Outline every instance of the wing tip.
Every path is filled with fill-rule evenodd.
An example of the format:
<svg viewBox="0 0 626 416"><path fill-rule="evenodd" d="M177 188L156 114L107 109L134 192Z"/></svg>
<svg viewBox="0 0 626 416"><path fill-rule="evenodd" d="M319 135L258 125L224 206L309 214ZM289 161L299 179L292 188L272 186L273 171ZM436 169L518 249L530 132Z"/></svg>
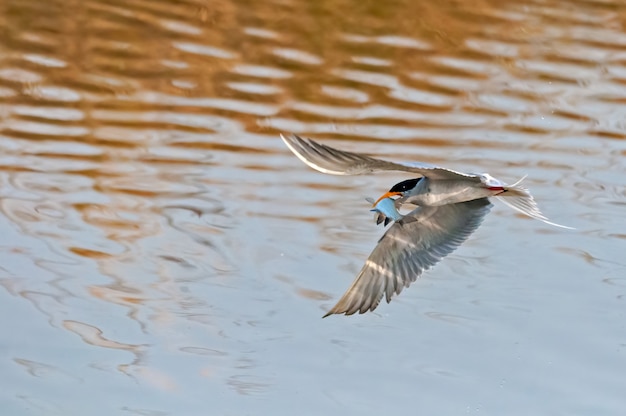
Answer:
<svg viewBox="0 0 626 416"><path fill-rule="evenodd" d="M297 153L294 148L294 145L298 145L301 141L305 141L302 138L293 133L286 134L280 133L280 137L290 150L297 154Z"/></svg>
<svg viewBox="0 0 626 416"><path fill-rule="evenodd" d="M301 140L303 141L304 139L296 134L294 133L279 133L280 137L284 140L282 141L288 142Z"/></svg>
<svg viewBox="0 0 626 416"><path fill-rule="evenodd" d="M326 174L337 175L344 175L351 174L341 170L335 170L331 167L325 166L320 162L328 162L323 160L324 156L320 154L320 151L328 151L327 147L311 139L301 137L291 132L288 136L280 133L280 137L292 153L306 165L313 169Z"/></svg>
<svg viewBox="0 0 626 416"><path fill-rule="evenodd" d="M372 308L368 308L364 310L357 309L353 311L351 310L335 310L335 308L332 309L322 316L322 319L326 318L332 315L342 315L349 316L353 315L357 312L360 314L364 314L364 313L373 311L376 307Z"/></svg>
<svg viewBox="0 0 626 416"><path fill-rule="evenodd" d="M354 314L357 311L352 311L348 308L342 308L340 307L341 299L340 302L328 311L322 318L323 319L329 316L334 315L341 315L343 314L347 316Z"/></svg>
<svg viewBox="0 0 626 416"><path fill-rule="evenodd" d="M345 295L343 296L335 306L328 311L322 318L323 319L331 315L343 315L350 316L356 313L362 314L373 311L379 306L380 300L373 302L363 302L357 303L353 302L347 305L344 299ZM381 296L382 299L382 293Z"/></svg>

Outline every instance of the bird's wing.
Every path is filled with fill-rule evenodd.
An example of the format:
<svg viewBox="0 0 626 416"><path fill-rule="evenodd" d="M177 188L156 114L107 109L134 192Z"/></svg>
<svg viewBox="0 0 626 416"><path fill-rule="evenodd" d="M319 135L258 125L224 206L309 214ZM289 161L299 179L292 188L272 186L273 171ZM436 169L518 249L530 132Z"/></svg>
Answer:
<svg viewBox="0 0 626 416"><path fill-rule="evenodd" d="M492 206L487 197L465 202L432 207L419 207L397 222L384 234L350 287L338 302L324 317L334 314L343 314L350 315L357 312L362 313L375 310L384 294L388 302L413 282L423 273L453 251L461 244L477 229Z"/></svg>
<svg viewBox="0 0 626 416"><path fill-rule="evenodd" d="M409 172L435 179L468 179L480 182L479 175L467 174L423 163L404 163L392 162L375 158L362 154L339 150L312 140L303 138L293 134L286 136L281 134L281 137L287 146L299 159L310 167L323 173L337 175L354 175L365 174L380 171L402 171Z"/></svg>

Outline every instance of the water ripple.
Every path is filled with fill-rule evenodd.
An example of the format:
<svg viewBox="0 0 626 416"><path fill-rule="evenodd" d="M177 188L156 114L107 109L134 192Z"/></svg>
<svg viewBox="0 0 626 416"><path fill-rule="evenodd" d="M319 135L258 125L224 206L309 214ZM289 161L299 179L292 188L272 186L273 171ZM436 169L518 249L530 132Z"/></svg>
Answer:
<svg viewBox="0 0 626 416"><path fill-rule="evenodd" d="M626 133L625 8L617 1L381 2L336 1L332 5L298 0L264 2L135 0L131 2L94 0L70 5L60 0L6 0L0 8L0 228L4 237L0 250L1 326L7 337L5 414L22 414L26 408L61 414L171 414L276 413L276 405L332 414L338 409L405 413L415 385L428 386L419 398L418 413L451 414L468 409L504 414L516 403L519 414L578 413L618 414L622 409L620 339L624 294L623 275ZM373 225L364 197L379 195L404 176L401 172L352 178L317 174L292 156L277 136L291 131L344 148L401 160L418 160L469 171L487 171L506 181L522 176L546 214L579 230L566 233L515 215L498 205L468 242L389 305L381 305L377 313L343 319L318 319L354 276L383 231ZM498 385L507 392L493 400L489 385ZM526 398L547 391L552 393L533 403ZM570 377L574 367L589 377ZM57 392L73 391L71 401ZM385 357L370 359L384 349Z"/></svg>
<svg viewBox="0 0 626 416"><path fill-rule="evenodd" d="M388 35L376 36L366 36L354 34L344 34L341 40L352 43L371 43L402 48L416 49L421 50L427 50L431 49L431 45L424 41L401 36Z"/></svg>

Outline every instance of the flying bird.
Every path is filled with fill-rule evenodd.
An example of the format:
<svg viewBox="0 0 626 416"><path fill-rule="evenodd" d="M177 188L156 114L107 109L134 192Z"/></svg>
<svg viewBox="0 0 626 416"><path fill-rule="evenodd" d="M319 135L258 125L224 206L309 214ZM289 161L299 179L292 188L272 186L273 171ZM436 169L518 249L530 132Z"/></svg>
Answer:
<svg viewBox="0 0 626 416"><path fill-rule="evenodd" d="M323 173L337 175L357 175L385 171L401 171L411 173L416 177L399 182L373 203L377 223L393 223L380 239L352 284L337 303L324 317L334 314L350 315L375 310L384 295L388 304L393 296L399 294L422 274L460 246L479 226L492 207L489 197L496 197L511 208L530 217L558 227L569 228L549 221L541 212L528 190L520 185L521 180L509 186L487 174L468 174L419 162L403 163L387 161L362 154L340 150L293 134L288 136L280 134L282 139L290 150L303 162L310 167ZM405 215L401 215L398 210L404 206L415 208Z"/></svg>

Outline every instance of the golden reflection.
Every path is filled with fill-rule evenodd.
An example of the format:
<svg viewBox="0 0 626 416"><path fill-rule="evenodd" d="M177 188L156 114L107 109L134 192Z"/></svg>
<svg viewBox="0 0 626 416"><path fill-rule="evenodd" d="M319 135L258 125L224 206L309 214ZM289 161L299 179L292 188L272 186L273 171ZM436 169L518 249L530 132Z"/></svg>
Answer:
<svg viewBox="0 0 626 416"><path fill-rule="evenodd" d="M339 205L349 190L359 205L358 189L368 183L310 176L282 145L276 134L291 131L313 137L351 140L350 145L401 160L415 159L465 168L531 169L554 183L571 183L567 176L596 169L590 158L605 160L606 149L625 138L626 64L624 57L626 10L620 2L556 1L477 0L468 2L327 0L316 1L152 0L119 1L4 0L0 8L0 208L5 234L3 252L12 254L0 280L9 295L27 298L50 325L64 328L92 347L131 351L136 360L117 369L161 390L183 392L188 374L179 369L183 356L207 359L189 366L201 376L219 377L239 395L256 394L270 390L273 380L251 357L267 346L264 331L240 333L240 322L258 322L275 331L280 300L255 304L257 297L268 298L283 289L301 302L324 302L331 296L316 289L319 281L295 281L282 268L285 264L272 251L253 261L258 246L279 242L293 250L339 258L363 252L360 237L354 235L353 206ZM599 261L586 250L567 248L558 250L597 267ZM18 364L36 376L56 368L23 358ZM142 355L147 351L175 353L155 365ZM619 180L624 151L617 149L612 160ZM92 326L91 312L112 318ZM458 316L428 315L436 319L465 323ZM622 231L603 236L623 241ZM207 345L225 340L235 340L226 346ZM611 191L616 200L621 189L615 184ZM307 247L291 247L297 237ZM172 367L158 368L169 359Z"/></svg>
<svg viewBox="0 0 626 416"><path fill-rule="evenodd" d="M68 250L80 256L81 256L93 259L100 259L109 258L113 256L110 254L99 251L78 247L69 247Z"/></svg>
<svg viewBox="0 0 626 416"><path fill-rule="evenodd" d="M126 287L109 287L97 286L89 288L90 294L96 298L108 301L109 302L123 304L130 304L137 305L143 303L147 299L143 298L140 290L132 290Z"/></svg>
<svg viewBox="0 0 626 416"><path fill-rule="evenodd" d="M28 373L35 377L44 378L49 378L63 376L61 377L73 379L76 381L81 381L81 379L72 375L60 368L40 362L25 359L15 358L14 361L18 364L24 367Z"/></svg>
<svg viewBox="0 0 626 416"><path fill-rule="evenodd" d="M299 288L297 291L297 294L302 297L315 300L326 301L331 300L333 297L328 294L318 291L310 289Z"/></svg>
<svg viewBox="0 0 626 416"><path fill-rule="evenodd" d="M103 336L103 331L96 327L76 321L67 320L63 322L63 326L70 331L75 333L81 337L83 341L89 344L105 348L127 350L131 352L138 353L143 346L123 343L111 340Z"/></svg>

